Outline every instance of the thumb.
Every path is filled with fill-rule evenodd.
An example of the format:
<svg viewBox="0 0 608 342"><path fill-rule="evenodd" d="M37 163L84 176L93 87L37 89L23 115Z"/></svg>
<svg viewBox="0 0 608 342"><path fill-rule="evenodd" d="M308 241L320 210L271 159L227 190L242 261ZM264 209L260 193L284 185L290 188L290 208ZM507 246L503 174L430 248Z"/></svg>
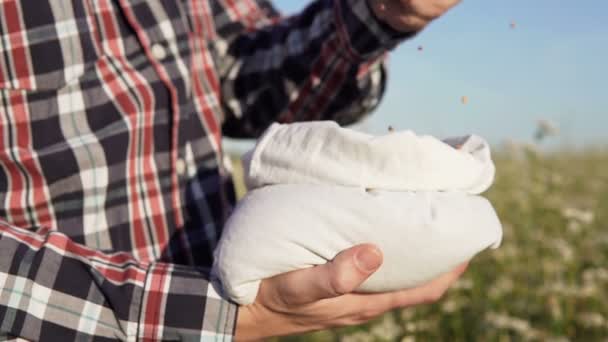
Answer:
<svg viewBox="0 0 608 342"><path fill-rule="evenodd" d="M328 298L337 297L355 290L380 267L383 259L381 251L375 246L370 244L362 244L350 248L339 253L328 263L307 269L290 272L271 279L277 291L277 296L287 305L297 305L309 303Z"/></svg>

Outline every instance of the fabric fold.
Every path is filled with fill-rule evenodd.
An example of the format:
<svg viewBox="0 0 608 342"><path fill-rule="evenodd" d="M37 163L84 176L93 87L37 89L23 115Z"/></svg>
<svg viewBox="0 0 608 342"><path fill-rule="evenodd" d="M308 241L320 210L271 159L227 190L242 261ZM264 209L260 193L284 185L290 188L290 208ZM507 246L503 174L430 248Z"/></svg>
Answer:
<svg viewBox="0 0 608 342"><path fill-rule="evenodd" d="M334 122L321 121L312 123L274 124L263 135L254 149L243 160L246 184L249 189L275 184L315 184L338 185L397 191L460 191L472 194L480 194L489 188L494 178L495 168L490 155L490 148L485 140L475 135L449 139L442 141L430 136L420 136L410 131L393 132L382 136L375 136L341 127Z"/></svg>

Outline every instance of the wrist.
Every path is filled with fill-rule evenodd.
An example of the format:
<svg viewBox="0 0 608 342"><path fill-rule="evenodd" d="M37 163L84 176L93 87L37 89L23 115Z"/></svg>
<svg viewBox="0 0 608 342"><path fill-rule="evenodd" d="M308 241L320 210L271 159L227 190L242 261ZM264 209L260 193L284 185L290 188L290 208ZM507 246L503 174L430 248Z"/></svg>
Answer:
<svg viewBox="0 0 608 342"><path fill-rule="evenodd" d="M276 317L266 310L261 310L254 304L241 307L239 309L235 331L235 341L258 341L275 336L282 335L280 327L285 328L286 324L282 324L280 317Z"/></svg>
<svg viewBox="0 0 608 342"><path fill-rule="evenodd" d="M235 330L235 337L234 335L236 341L253 341L262 337L256 337L256 335L259 335L259 330L255 329L256 325L254 318L248 306L241 306L238 311Z"/></svg>
<svg viewBox="0 0 608 342"><path fill-rule="evenodd" d="M250 304L252 305L242 306L239 309L235 331L235 341L260 341L272 337L283 336L306 332L323 328L323 326L317 325L299 323L288 313L277 312L263 305L257 304Z"/></svg>
<svg viewBox="0 0 608 342"><path fill-rule="evenodd" d="M336 28L344 49L353 62L358 63L377 60L389 51L395 48L398 44L414 35L412 34L397 32L375 17L369 0L334 0L334 5Z"/></svg>

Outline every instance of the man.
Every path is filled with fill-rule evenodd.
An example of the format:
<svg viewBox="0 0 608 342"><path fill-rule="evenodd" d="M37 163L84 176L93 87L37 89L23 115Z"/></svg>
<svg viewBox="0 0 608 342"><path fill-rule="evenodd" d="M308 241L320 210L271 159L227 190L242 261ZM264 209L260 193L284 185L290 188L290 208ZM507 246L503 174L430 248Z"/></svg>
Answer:
<svg viewBox="0 0 608 342"><path fill-rule="evenodd" d="M282 19L265 0L85 0L35 1L1 0L0 5L0 299L0 331L5 337L29 340L229 340L233 336L245 340L363 322L390 309L436 300L463 270L463 266L423 287L394 293L365 295L351 292L382 264L381 252L367 244L344 251L326 265L285 274L264 281L255 303L242 309L221 297L221 284L215 284L208 273L213 250L234 199L221 148L221 136L256 137L273 121L332 119L344 125L356 121L376 106L383 92L385 77L382 61L385 53L455 5L459 0L315 0L298 16Z"/></svg>

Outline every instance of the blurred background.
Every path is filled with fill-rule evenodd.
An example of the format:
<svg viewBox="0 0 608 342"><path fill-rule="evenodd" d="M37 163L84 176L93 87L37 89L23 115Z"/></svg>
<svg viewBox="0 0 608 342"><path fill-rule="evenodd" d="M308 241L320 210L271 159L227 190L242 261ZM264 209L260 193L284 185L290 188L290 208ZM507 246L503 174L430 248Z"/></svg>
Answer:
<svg viewBox="0 0 608 342"><path fill-rule="evenodd" d="M495 206L504 226L504 244L497 250L483 252L473 261L466 274L438 304L394 312L366 325L280 339L276 341L525 341L608 341L608 66L608 2L597 0L578 2L555 0L528 0L494 1L468 0L413 39L406 42L391 53L388 88L382 103L374 114L358 127L371 133L385 132L388 125L440 137L476 133L492 142L497 170L496 183L487 195ZM251 146L253 142L226 140L226 148L233 156L238 181L240 170L238 155ZM308 1L274 0L275 5L286 14L297 13ZM237 190L241 196L245 190L240 182Z"/></svg>

